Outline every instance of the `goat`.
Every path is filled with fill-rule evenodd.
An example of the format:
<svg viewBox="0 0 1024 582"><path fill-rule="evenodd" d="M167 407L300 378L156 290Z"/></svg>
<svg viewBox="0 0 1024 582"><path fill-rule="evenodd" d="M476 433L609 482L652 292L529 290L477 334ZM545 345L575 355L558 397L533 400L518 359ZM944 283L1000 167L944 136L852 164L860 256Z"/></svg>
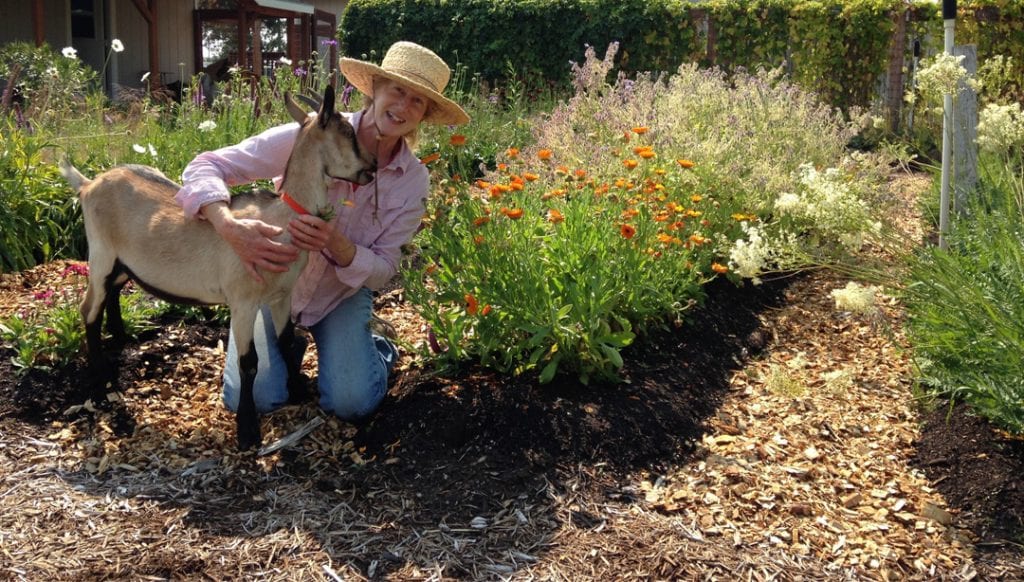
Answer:
<svg viewBox="0 0 1024 582"><path fill-rule="evenodd" d="M255 318L262 305L269 305L279 343L284 333L291 334L290 309L291 290L308 257L304 251L285 273L263 273L265 285L251 278L235 251L204 221L187 219L174 198L179 186L153 167L134 165L117 167L89 180L64 159L60 171L80 197L88 244L89 278L81 309L86 331L86 345L90 371L96 377L110 378L112 370L101 351L101 325L105 308L108 330L115 340L123 341L125 336L118 297L120 290L131 278L152 294L176 303L228 304L231 316L231 330L239 350L240 398L237 414L238 447L243 451L261 443L260 428L252 390L258 363L253 339ZM329 86L316 117L309 115L287 94L284 101L291 116L301 124L279 188L299 204L294 208L269 191L234 196L229 206L236 217L255 218L284 228L299 207L318 209L327 205L326 191L332 180L343 179L362 185L371 182L376 165L374 155L360 146L352 125L334 110L335 94ZM280 240L289 240L286 232Z"/></svg>

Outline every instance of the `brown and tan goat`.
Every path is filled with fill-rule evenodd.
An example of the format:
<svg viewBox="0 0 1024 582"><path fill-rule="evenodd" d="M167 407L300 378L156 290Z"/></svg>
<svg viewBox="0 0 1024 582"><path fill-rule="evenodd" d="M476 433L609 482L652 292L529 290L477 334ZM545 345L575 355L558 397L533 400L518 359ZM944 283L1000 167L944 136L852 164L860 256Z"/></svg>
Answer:
<svg viewBox="0 0 1024 582"><path fill-rule="evenodd" d="M125 339L118 297L120 290L131 278L153 294L173 302L200 304L226 304L230 307L232 333L239 349L240 395L237 414L238 445L244 450L260 443L260 426L252 389L258 364L253 339L255 318L262 305L269 306L277 335L291 334L290 301L292 288L308 257L304 251L285 273L263 273L263 285L250 277L237 254L206 221L187 219L174 197L180 187L157 170L146 166L120 166L89 180L66 161L60 170L80 196L89 248L89 281L81 309L85 325L90 369L101 378L109 378L112 371L101 350L101 328L104 309L107 315L107 328L116 341ZM375 165L374 156L360 147L353 128L334 108L334 91L328 88L317 116L310 116L288 95L285 100L290 115L301 124L280 188L303 207L316 210L327 205L326 190L334 178L362 184L370 183ZM263 192L234 196L229 206L238 218L254 218L284 228L296 212L273 193Z"/></svg>

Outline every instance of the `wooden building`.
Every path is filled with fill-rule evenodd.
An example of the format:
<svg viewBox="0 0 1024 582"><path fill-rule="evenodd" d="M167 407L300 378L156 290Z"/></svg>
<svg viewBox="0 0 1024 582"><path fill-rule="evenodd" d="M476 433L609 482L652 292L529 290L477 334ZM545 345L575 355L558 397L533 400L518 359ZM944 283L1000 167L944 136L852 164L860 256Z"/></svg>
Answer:
<svg viewBox="0 0 1024 582"><path fill-rule="evenodd" d="M58 51L65 47L74 47L83 62L100 72L115 38L123 45L124 51L111 54L106 69L107 90L112 91L114 86L143 87L142 77L148 72L150 80L166 84L181 81L187 83L194 74L219 59L227 58L230 63L263 75L285 62L282 57L297 64L315 57L324 67L337 67L336 27L348 0L19 0L5 3L4 16L0 20L0 44L16 41L46 43Z"/></svg>

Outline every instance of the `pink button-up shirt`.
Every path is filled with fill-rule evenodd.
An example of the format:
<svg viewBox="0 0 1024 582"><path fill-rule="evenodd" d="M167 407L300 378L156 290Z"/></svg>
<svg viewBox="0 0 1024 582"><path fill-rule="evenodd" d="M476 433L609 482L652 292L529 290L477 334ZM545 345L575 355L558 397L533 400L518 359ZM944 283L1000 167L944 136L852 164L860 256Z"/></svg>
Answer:
<svg viewBox="0 0 1024 582"><path fill-rule="evenodd" d="M355 257L348 267L334 267L320 253L309 253L308 264L296 283L292 297L292 317L301 325L310 326L318 322L342 301L363 287L379 290L396 274L401 255L401 247L412 239L423 218L429 186L429 172L403 141L398 152L388 164L377 171L375 179L379 190L377 216L374 220L374 182L361 186L339 180L333 181L326 196L337 212L330 224L356 245ZM298 123L292 123L272 128L232 146L200 154L185 169L182 176L183 186L175 196L188 217L196 218L202 206L217 201L229 201L229 187L262 179L272 179L279 185L298 130ZM359 127L362 112L344 113L355 127Z"/></svg>

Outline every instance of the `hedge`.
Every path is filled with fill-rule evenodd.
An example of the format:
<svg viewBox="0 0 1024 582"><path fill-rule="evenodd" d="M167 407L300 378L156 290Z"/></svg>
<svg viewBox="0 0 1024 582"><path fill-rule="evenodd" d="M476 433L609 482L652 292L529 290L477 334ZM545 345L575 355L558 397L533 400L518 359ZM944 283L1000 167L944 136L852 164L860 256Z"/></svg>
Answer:
<svg viewBox="0 0 1024 582"><path fill-rule="evenodd" d="M341 19L338 36L345 55L378 61L390 43L400 39L416 41L489 81L499 81L513 75L538 82L568 83L571 62L581 62L587 44L602 52L612 40L620 43L618 67L624 71L673 71L685 61L727 68L784 67L800 85L818 92L829 103L844 108L870 105L888 65L898 19L905 16L913 23L906 29L932 52L942 49L941 5L923 0L600 0L351 0ZM980 60L999 54L1013 57L1019 76L1024 76L1024 3L1017 0L960 0L957 27L957 44L976 43Z"/></svg>

